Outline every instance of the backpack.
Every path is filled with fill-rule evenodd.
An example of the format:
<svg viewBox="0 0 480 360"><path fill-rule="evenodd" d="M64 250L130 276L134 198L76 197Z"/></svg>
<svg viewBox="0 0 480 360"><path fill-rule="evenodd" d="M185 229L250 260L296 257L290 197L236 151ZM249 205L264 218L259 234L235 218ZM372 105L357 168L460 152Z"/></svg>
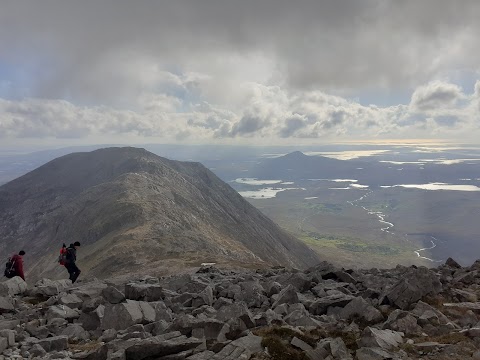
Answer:
<svg viewBox="0 0 480 360"><path fill-rule="evenodd" d="M8 278L12 278L17 275L16 274L15 267L14 269L15 262L12 258L8 258L7 263L6 261L5 267L4 276Z"/></svg>
<svg viewBox="0 0 480 360"><path fill-rule="evenodd" d="M68 261L67 256L68 256L68 252L66 247L64 243L62 247L60 250L60 254L58 260L59 264L64 266Z"/></svg>

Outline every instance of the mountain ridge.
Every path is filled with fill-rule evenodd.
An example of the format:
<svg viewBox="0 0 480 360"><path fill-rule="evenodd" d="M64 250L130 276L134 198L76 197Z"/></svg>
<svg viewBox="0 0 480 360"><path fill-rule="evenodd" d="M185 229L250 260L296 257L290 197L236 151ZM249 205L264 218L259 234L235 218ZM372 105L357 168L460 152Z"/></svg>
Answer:
<svg viewBox="0 0 480 360"><path fill-rule="evenodd" d="M318 257L308 247L284 231L246 201L233 189L200 163L172 161L155 155L143 149L129 148L108 148L85 153L78 153L62 156L23 176L0 187L0 236L3 240L0 245L2 251L11 252L23 247L34 264L30 271L36 276L63 275L54 262L61 243L79 241L84 245L79 252L79 264L83 263L85 269L100 276L128 270L151 270L164 260L171 260L197 263L201 261L230 261L247 266L253 264L284 265L302 268L317 263Z"/></svg>

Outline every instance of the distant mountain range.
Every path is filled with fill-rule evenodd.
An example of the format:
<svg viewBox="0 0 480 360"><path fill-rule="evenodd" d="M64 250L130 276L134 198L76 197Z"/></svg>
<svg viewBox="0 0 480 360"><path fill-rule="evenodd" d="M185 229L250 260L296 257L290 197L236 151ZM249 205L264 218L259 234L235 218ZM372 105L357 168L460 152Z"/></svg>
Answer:
<svg viewBox="0 0 480 360"><path fill-rule="evenodd" d="M168 160L142 149L128 147L102 149L90 152L69 154L56 159L0 187L0 250L6 255L23 249L28 253L25 257L27 276L38 278L44 276L60 276L66 271L55 263L62 243L82 242L78 264L85 273L99 277L138 271L170 271L207 262L214 262L242 266L283 265L302 268L313 265L319 261L315 253L301 242L284 231L240 196L236 191L199 163Z"/></svg>

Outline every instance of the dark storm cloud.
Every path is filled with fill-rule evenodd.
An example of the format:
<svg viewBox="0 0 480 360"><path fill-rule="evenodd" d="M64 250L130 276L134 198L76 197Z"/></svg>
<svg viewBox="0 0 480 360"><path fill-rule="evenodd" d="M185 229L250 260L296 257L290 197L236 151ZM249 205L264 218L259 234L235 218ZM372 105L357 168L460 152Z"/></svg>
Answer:
<svg viewBox="0 0 480 360"><path fill-rule="evenodd" d="M253 135L260 130L266 127L269 123L268 121L259 117L253 116L247 116L242 117L239 122L234 125L229 135L233 137L238 136Z"/></svg>
<svg viewBox="0 0 480 360"><path fill-rule="evenodd" d="M384 87L417 85L453 68L478 68L478 50L476 34L480 33L480 2L473 0L465 0L460 3L445 0L403 1L382 0L292 1L283 0L243 1L210 0L200 1L127 1L123 0L87 1L20 1L3 2L0 17L0 49L3 62L17 65L26 77L34 77L30 96L78 99L91 102L100 99L112 101L117 97L149 86L149 77L156 74L150 63L169 69L183 69L230 53L245 54L259 52L272 59L276 77L295 88L352 89L371 85Z"/></svg>
<svg viewBox="0 0 480 360"><path fill-rule="evenodd" d="M435 109L453 106L463 97L461 89L457 85L440 82L434 82L416 89L412 96L412 106L421 111L435 110Z"/></svg>
<svg viewBox="0 0 480 360"><path fill-rule="evenodd" d="M156 136L181 141L209 141L216 138L248 137L269 138L312 138L403 135L419 137L425 134L459 131L476 136L480 110L480 81L476 83L474 91L458 81L466 90L455 84L464 71L470 74L479 73L480 2L473 0L457 2L442 0L346 0L324 1L248 0L240 1L220 0L130 1L122 0L84 1L3 1L0 16L0 137L80 137L112 135ZM412 94L411 101L392 98L389 105L366 106L355 99L365 94L378 94L386 89L385 94Z"/></svg>
<svg viewBox="0 0 480 360"><path fill-rule="evenodd" d="M279 133L280 137L285 138L292 136L296 131L305 127L306 126L306 122L303 116L296 114L293 115L293 116L286 119L285 122L285 126L281 129Z"/></svg>

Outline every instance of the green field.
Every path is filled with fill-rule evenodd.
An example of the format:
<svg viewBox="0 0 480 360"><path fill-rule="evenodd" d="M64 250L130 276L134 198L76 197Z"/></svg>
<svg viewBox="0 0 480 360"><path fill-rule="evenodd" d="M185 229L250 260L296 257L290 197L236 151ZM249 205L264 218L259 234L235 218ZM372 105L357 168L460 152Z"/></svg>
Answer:
<svg viewBox="0 0 480 360"><path fill-rule="evenodd" d="M320 258L345 267L391 267L399 264L432 266L432 263L417 257L414 251L421 248L423 244L407 241L404 234L404 230L392 234L381 230L385 225L381 223L376 215L370 214L358 205L363 205L370 211L375 212L379 211L387 215L386 221L390 221L391 214L408 210L409 202L404 203L398 198L384 195L376 197L372 196L367 198L360 204L354 201L364 195L365 191L355 190L330 190L316 187L305 191L288 191L278 194L276 198L249 201L286 230L303 241L319 254ZM304 199L315 195L316 199Z"/></svg>

